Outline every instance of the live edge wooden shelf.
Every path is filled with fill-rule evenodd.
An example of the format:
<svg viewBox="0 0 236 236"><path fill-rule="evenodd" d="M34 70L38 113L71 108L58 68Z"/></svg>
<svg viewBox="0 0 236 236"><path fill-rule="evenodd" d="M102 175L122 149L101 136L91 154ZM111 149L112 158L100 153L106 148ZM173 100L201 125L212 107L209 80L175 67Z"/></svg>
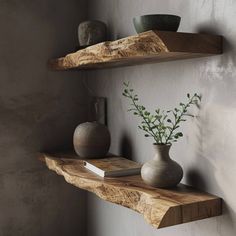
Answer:
<svg viewBox="0 0 236 236"><path fill-rule="evenodd" d="M102 178L85 169L83 166L83 161L75 158L77 157L73 154L49 154L43 153L39 156L41 160L45 161L48 168L63 176L67 182L79 188L87 190L94 193L102 199L114 203L130 208L142 214L146 221L153 226L157 228L161 228L189 222L220 215L222 214L222 201L219 197L203 192L197 190L191 187L182 184L173 189L161 189L148 186L142 181L140 175L114 178Z"/></svg>
<svg viewBox="0 0 236 236"><path fill-rule="evenodd" d="M210 56L220 54L223 52L222 45L223 38L221 36L202 34L185 33L161 31L148 31L143 33L118 40L105 42L94 45L67 55L65 57L49 60L49 66L54 70L85 69L96 69L103 68L127 66L159 62L175 60Z"/></svg>

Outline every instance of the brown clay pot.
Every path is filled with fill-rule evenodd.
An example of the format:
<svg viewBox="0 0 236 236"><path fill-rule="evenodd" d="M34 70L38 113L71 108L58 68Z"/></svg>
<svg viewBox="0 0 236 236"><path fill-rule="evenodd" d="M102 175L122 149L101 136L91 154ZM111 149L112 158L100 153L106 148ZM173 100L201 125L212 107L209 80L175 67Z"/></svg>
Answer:
<svg viewBox="0 0 236 236"><path fill-rule="evenodd" d="M95 158L104 158L106 155L109 149L111 140L110 133L108 129L105 125L95 122L87 122L79 125L76 129L74 133L73 142L75 151L80 157L84 159Z"/></svg>

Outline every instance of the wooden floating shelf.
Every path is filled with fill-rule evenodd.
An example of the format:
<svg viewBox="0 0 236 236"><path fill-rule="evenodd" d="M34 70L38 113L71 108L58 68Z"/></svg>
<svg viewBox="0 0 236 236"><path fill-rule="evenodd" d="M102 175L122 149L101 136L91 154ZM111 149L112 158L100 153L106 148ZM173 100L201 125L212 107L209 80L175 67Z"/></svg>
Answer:
<svg viewBox="0 0 236 236"><path fill-rule="evenodd" d="M52 69L57 70L82 69L96 69L103 68L127 66L167 61L183 59L202 57L210 56L220 54L223 52L222 45L222 36L201 34L185 33L161 31L148 31L143 33L118 40L105 42L97 44L67 55L64 57L57 59L50 60L49 65Z"/></svg>
<svg viewBox="0 0 236 236"><path fill-rule="evenodd" d="M220 198L210 194L199 191L191 187L182 184L173 189L160 189L147 186L142 180L140 175L112 178L102 178L85 169L83 166L83 161L76 159L75 154L42 154L41 159L46 162L48 168L63 176L67 182L79 188L87 190L94 193L99 197L104 200L124 206L134 210L142 214L146 221L153 226L157 228L161 228L189 222L220 215L222 214L222 202Z"/></svg>

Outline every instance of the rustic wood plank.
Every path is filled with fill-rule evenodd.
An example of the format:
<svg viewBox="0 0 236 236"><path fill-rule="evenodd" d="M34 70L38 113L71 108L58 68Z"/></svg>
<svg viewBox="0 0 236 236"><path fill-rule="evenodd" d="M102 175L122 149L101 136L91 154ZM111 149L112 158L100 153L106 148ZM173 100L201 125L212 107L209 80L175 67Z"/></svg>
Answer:
<svg viewBox="0 0 236 236"><path fill-rule="evenodd" d="M87 190L94 193L102 199L127 207L136 211L143 215L143 216L148 223L157 228L161 228L211 217L221 215L222 212L221 199L213 195L196 190L191 187L182 184L173 189L159 189L148 186L141 180L141 175L111 178L102 178L85 169L83 166L83 161L76 158L74 154L69 153L67 154L42 154L40 159L45 161L48 168L63 176L67 182L79 188Z"/></svg>
<svg viewBox="0 0 236 236"><path fill-rule="evenodd" d="M80 69L94 69L114 67L127 66L159 62L208 56L220 54L222 53L222 36L199 34L173 32L157 31L148 31L143 33L118 40L105 42L97 44L67 55L67 56L57 59L50 60L49 64L51 68L57 70Z"/></svg>

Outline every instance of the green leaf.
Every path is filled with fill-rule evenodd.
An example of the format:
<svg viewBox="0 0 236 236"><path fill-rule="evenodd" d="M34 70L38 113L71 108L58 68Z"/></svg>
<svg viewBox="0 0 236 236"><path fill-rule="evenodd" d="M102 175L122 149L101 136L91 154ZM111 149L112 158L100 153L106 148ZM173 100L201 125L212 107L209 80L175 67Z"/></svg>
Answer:
<svg viewBox="0 0 236 236"><path fill-rule="evenodd" d="M179 132L175 134L175 138L183 137L183 133L181 132Z"/></svg>
<svg viewBox="0 0 236 236"><path fill-rule="evenodd" d="M184 116L188 116L193 117L195 116L191 114L184 114Z"/></svg>
<svg viewBox="0 0 236 236"><path fill-rule="evenodd" d="M129 82L125 82L123 83L127 88L129 86Z"/></svg>
<svg viewBox="0 0 236 236"><path fill-rule="evenodd" d="M163 117L163 121L167 119L165 118L169 117L166 115Z"/></svg>

